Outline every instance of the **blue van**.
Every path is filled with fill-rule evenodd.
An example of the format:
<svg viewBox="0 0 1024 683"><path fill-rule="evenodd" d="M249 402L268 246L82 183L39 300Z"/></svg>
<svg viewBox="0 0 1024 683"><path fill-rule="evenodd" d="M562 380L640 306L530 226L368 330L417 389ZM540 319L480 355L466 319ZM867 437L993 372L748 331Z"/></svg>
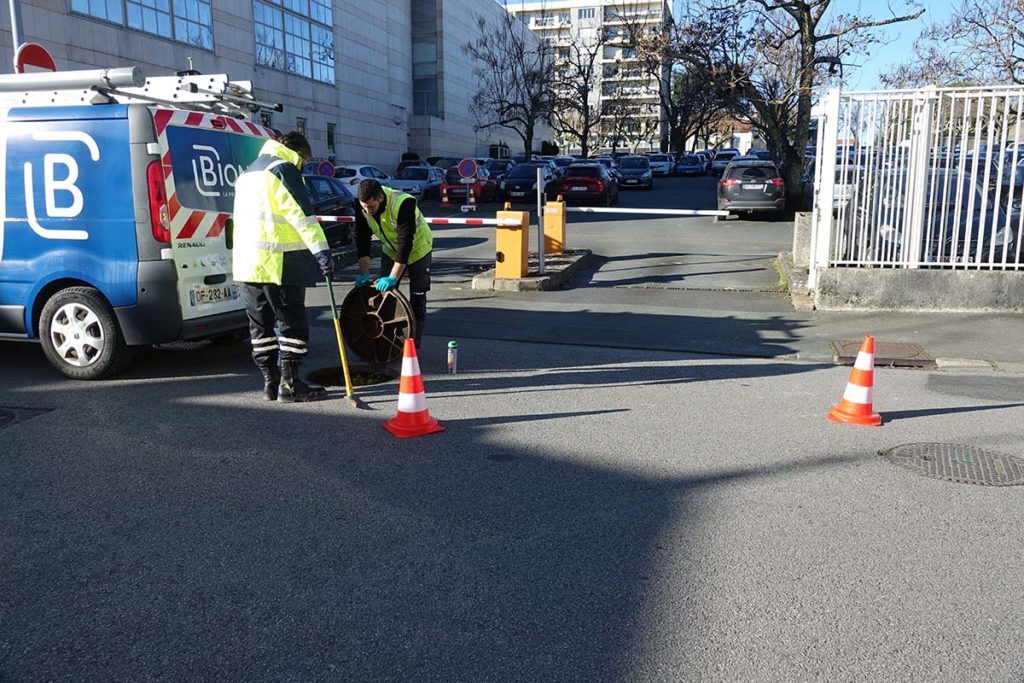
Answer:
<svg viewBox="0 0 1024 683"><path fill-rule="evenodd" d="M0 107L0 338L38 341L49 361L68 377L85 380L105 378L125 367L137 346L236 334L247 326L243 304L231 275L231 216L236 178L255 158L271 131L237 115L175 108L138 102L106 104Z"/></svg>

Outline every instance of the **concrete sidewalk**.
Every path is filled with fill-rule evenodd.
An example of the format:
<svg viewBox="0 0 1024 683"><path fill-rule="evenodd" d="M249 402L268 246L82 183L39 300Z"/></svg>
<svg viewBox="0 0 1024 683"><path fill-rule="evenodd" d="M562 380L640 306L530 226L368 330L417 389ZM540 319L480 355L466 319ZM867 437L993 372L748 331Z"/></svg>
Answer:
<svg viewBox="0 0 1024 683"><path fill-rule="evenodd" d="M431 293L428 334L456 339L483 339L683 352L835 363L834 341L860 342L865 335L874 335L877 344L901 343L919 346L916 352L935 361L930 367L1024 372L1024 315L999 313L795 312L785 293L598 287L580 287L547 292L507 293L472 291L467 284L437 283ZM310 291L310 304L326 305L326 293Z"/></svg>

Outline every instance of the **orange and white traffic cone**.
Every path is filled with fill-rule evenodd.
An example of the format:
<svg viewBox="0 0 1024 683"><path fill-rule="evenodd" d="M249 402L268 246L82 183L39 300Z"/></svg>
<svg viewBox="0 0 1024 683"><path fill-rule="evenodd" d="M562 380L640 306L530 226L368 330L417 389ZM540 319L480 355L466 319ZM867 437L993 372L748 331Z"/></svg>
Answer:
<svg viewBox="0 0 1024 683"><path fill-rule="evenodd" d="M430 416L425 400L425 392L413 339L405 339L397 415L382 425L397 438L407 438L439 432L446 429Z"/></svg>
<svg viewBox="0 0 1024 683"><path fill-rule="evenodd" d="M871 426L878 426L883 421L878 413L873 412L873 377L874 355L874 337L869 335L865 337L858 354L845 391L840 404L832 407L828 415L829 421Z"/></svg>
<svg viewBox="0 0 1024 683"><path fill-rule="evenodd" d="M448 197L447 188L442 185L441 190L441 206L446 207L450 206Z"/></svg>

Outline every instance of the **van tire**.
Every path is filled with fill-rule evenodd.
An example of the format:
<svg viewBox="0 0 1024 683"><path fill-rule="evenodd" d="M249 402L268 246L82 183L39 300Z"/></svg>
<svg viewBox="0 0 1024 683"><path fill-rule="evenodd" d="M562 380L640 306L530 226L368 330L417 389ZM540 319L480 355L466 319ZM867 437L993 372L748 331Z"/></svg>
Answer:
<svg viewBox="0 0 1024 683"><path fill-rule="evenodd" d="M89 287L71 287L59 291L48 300L42 310L40 321L40 339L44 353L50 363L67 377L78 380L96 380L108 377L124 369L130 361L133 354L127 346L113 310L97 289ZM70 315L88 326L83 330L91 336L102 340L102 345L94 358L84 365L77 365L65 358L65 353L77 358L77 350L71 349L62 353L55 344L55 338L60 334L54 330L68 320Z"/></svg>

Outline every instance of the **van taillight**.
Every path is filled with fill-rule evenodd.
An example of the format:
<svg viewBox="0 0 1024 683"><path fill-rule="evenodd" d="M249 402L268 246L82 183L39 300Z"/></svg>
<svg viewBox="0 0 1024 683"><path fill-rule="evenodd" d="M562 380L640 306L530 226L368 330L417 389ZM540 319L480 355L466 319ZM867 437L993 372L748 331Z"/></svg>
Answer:
<svg viewBox="0 0 1024 683"><path fill-rule="evenodd" d="M165 186L165 178L159 161L153 161L148 165L147 174L151 227L153 236L158 242L170 243L170 219Z"/></svg>

